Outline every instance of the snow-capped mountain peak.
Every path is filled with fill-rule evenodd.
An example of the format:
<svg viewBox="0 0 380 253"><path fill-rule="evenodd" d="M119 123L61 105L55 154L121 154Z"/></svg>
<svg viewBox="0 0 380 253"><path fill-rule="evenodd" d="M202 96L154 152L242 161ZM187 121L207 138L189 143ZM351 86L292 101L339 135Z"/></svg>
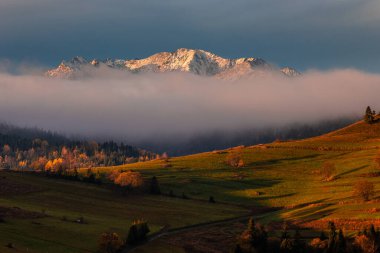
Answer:
<svg viewBox="0 0 380 253"><path fill-rule="evenodd" d="M277 71L291 77L299 75L299 72L292 68L286 67L282 69L278 69L268 63L263 59L251 57L247 58L229 59L221 57L210 52L198 49L193 49L181 48L173 52L160 52L143 59L125 60L111 60L113 59L100 60L94 59L89 61L82 57L78 56L69 61L63 61L57 68L47 71L46 75L50 77L72 78L85 67L99 67L101 64L111 68L116 68L134 73L149 72L186 72L204 76L215 76L224 79L235 79L249 75L253 75L258 71L266 70Z"/></svg>

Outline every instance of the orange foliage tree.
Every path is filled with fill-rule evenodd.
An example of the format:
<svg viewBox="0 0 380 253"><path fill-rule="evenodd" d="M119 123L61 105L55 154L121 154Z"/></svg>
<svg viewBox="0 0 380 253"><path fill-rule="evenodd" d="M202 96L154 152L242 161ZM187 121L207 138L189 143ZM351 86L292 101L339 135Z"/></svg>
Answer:
<svg viewBox="0 0 380 253"><path fill-rule="evenodd" d="M354 195L359 197L363 199L364 201L368 201L371 197L373 197L375 193L374 188L374 184L371 182L367 181L363 180L365 181L360 181L355 184L354 187Z"/></svg>
<svg viewBox="0 0 380 253"><path fill-rule="evenodd" d="M226 163L232 167L236 168L240 168L245 166L244 162L240 153L231 153L227 155L226 159Z"/></svg>
<svg viewBox="0 0 380 253"><path fill-rule="evenodd" d="M128 172L123 172L121 173L115 178L114 183L123 187L126 187L137 188L143 185L143 179L140 173L139 172L127 171Z"/></svg>

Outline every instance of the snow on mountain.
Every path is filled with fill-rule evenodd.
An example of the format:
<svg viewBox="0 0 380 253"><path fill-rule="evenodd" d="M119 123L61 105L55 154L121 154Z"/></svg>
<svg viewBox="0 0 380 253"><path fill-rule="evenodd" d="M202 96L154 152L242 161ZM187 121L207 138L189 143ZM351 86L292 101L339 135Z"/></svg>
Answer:
<svg viewBox="0 0 380 253"><path fill-rule="evenodd" d="M245 76L258 74L268 70L279 72L291 77L298 76L300 73L294 69L289 67L278 69L259 58L247 58L229 59L223 58L207 51L182 48L172 52L164 52L158 53L143 59L129 60L114 60L110 59L102 60L95 60L88 61L82 57L75 57L69 61L64 61L56 68L46 72L46 76L62 78L73 78L85 68L94 68L103 65L115 69L120 69L134 73L149 72L186 72L204 76L215 76L222 79L238 79Z"/></svg>

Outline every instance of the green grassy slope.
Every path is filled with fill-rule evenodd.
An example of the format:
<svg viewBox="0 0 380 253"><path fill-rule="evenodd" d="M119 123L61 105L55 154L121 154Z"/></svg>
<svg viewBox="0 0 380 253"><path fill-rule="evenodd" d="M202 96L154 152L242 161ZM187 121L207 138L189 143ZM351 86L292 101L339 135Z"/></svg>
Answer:
<svg viewBox="0 0 380 253"><path fill-rule="evenodd" d="M14 243L17 252L95 252L97 248L97 240L102 232L118 232L122 237L126 236L129 226L134 219L143 218L149 222L150 227L153 232L167 225L173 228L209 221L222 219L247 214L248 210L230 205L212 204L205 202L160 196L142 195L141 194L124 196L101 187L89 184L61 180L23 174L0 172L1 177L6 176L0 182L15 187L14 193L0 194L0 207L17 207L23 210L32 211L40 214L43 209L47 217L35 219L5 216L5 223L0 223L0 252L16 252L3 246L9 243ZM72 221L83 215L87 224L79 224ZM16 190L20 186L35 190L30 191ZM64 215L68 221L62 221Z"/></svg>
<svg viewBox="0 0 380 253"><path fill-rule="evenodd" d="M373 157L378 153L377 148L380 144L380 123L371 125L359 122L342 129L319 137L298 141L274 143L266 145L243 147L217 152L212 152L174 158L168 162L169 166L163 161L158 160L142 163L132 164L111 168L99 168L103 172L115 169L131 169L139 171L146 177L157 176L165 192L171 190L178 193L184 192L192 198L199 199L207 199L211 194L217 201L254 206L286 207L276 215L271 215L270 219L309 219L332 218L380 218L380 212L368 212L373 208L378 206L377 199L363 204L357 199L352 198L352 187L355 182L365 179L375 183L376 191L379 191L380 177L369 177L364 175L374 171ZM323 182L317 172L325 160L334 163L337 169L336 180L329 182ZM246 165L241 169L232 168L225 163L226 157L231 152L240 152Z"/></svg>
<svg viewBox="0 0 380 253"><path fill-rule="evenodd" d="M167 162L159 160L113 167L97 168L100 172L107 173L113 170L137 170L147 179L157 175L163 194L171 190L180 197L184 192L191 200L161 196L138 195L122 196L103 188L93 185L18 174L6 174L8 180L42 188L37 191L26 193L0 195L0 206L17 207L27 210L39 212L44 209L49 216L35 220L27 219L6 218L6 223L0 223L0 252L14 252L1 246L12 241L21 252L95 252L98 235L105 231L115 231L124 236L132 220L141 217L148 220L154 232L166 225L177 227L246 214L248 210L238 206L253 207L281 207L279 211L270 213L262 218L262 223L285 220L306 221L315 221L327 219L380 219L380 212L375 210L379 205L380 177L367 176L375 169L373 159L379 151L380 143L380 123L370 125L359 122L343 129L318 137L297 141L274 143L249 147L239 147L227 150L203 153L189 156L172 158ZM352 186L358 181L363 179L375 182L376 198L366 203L352 197ZM325 161L333 162L337 168L336 179L325 183L317 172ZM233 168L225 163L228 153L240 153L245 163L243 168ZM83 215L88 224L80 224L60 220L63 215L71 220ZM182 252L165 243L159 247L168 252ZM149 252L150 247L157 247L150 244L135 252ZM210 196L214 197L218 204L206 203Z"/></svg>

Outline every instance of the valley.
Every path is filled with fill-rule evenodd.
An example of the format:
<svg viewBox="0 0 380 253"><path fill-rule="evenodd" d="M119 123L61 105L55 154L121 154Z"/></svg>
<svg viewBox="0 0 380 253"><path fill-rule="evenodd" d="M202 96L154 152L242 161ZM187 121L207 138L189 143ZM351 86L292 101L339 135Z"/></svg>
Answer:
<svg viewBox="0 0 380 253"><path fill-rule="evenodd" d="M245 216L241 222L228 222L215 227L235 226L236 235L229 235L230 245L239 232L250 215L274 233L280 231L284 220L291 227L298 227L305 234L316 235L318 231L327 229L327 221L333 221L349 235L373 223L378 224L380 217L379 203L377 186L380 182L379 169L374 161L380 146L380 123L369 124L361 121L340 130L317 137L298 141L277 142L252 146L243 146L186 156L161 159L118 166L92 168L93 172L107 175L115 171L130 171L139 172L147 183L154 176L159 183L161 195L151 195L134 191L124 194L116 192L105 185L99 185L48 178L26 173L1 172L4 180L18 184L31 186L27 190L1 196L1 206L7 208L16 207L29 212L43 213L45 217L28 218L4 217L6 222L1 224L3 233L1 244L17 241L24 243L15 244L18 250L42 250L49 251L49 247L55 247L59 253L69 249L73 252L93 252L96 248L96 239L101 232L111 231L126 236L129 225L134 219L142 218L148 221L153 234L163 228L172 229L237 217ZM156 239L134 249L130 252L149 252L150 247L170 252L185 252L180 246L190 247L174 239L184 233L180 231ZM375 185L375 195L367 202L353 194L355 183L363 180L371 182ZM320 170L326 162L334 164L335 168L331 179L324 180ZM189 234L206 233L200 237L209 236L214 226L206 227L201 226L189 230ZM34 233L33 237L28 238L25 226L34 231L40 231L42 236L47 229L52 230L48 238L42 238ZM235 167L228 163L229 154L237 154L244 164ZM89 224L62 221L62 217L72 220L82 216ZM78 171L82 175L88 170L84 168ZM87 239L77 241L76 236ZM211 196L215 203L210 203ZM43 243L46 239L51 243Z"/></svg>

